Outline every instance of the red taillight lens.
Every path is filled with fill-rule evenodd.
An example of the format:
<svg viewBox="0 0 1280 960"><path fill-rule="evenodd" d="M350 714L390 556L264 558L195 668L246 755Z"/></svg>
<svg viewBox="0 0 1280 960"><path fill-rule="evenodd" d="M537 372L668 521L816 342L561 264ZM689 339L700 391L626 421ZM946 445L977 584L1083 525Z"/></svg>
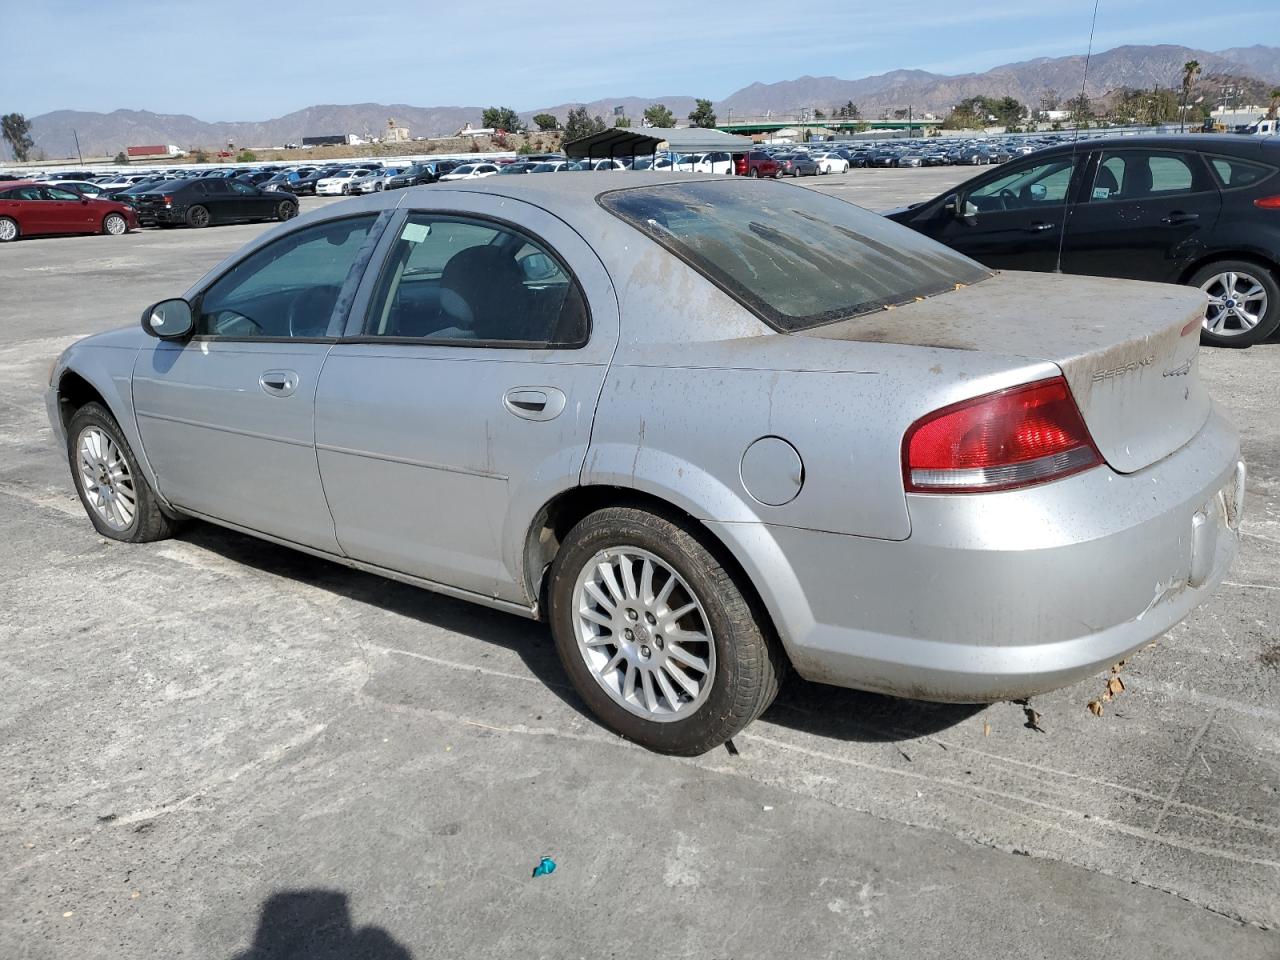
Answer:
<svg viewBox="0 0 1280 960"><path fill-rule="evenodd" d="M171 205L174 198L170 195L162 195L163 202L167 205Z"/></svg>
<svg viewBox="0 0 1280 960"><path fill-rule="evenodd" d="M1263 209L1280 210L1280 195L1254 199L1254 205L1259 208Z"/></svg>
<svg viewBox="0 0 1280 960"><path fill-rule="evenodd" d="M1058 479L1103 463L1064 379L1059 377L967 400L922 417L906 433L903 445L904 481L908 492L965 493L1005 490Z"/></svg>

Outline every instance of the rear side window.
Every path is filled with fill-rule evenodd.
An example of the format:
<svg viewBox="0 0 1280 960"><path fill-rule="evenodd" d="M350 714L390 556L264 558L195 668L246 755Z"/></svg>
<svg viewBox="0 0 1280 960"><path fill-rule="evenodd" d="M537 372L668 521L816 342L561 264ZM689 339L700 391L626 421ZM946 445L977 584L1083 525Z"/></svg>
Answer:
<svg viewBox="0 0 1280 960"><path fill-rule="evenodd" d="M1261 183L1275 173L1275 169L1265 164L1243 160L1235 157L1219 156L1207 157L1209 164L1221 186L1226 189L1250 186Z"/></svg>
<svg viewBox="0 0 1280 960"><path fill-rule="evenodd" d="M986 268L926 237L854 205L804 188L783 186L761 189L755 184L726 180L620 190L600 196L601 205L681 258L777 330L789 333L952 290L959 284L972 284L993 275Z"/></svg>
<svg viewBox="0 0 1280 960"><path fill-rule="evenodd" d="M580 347L587 341L589 319L583 294L566 266L549 248L503 224L448 215L412 213L408 218L380 276L365 331L368 336L418 340L449 346L493 347L514 346L540 349Z"/></svg>

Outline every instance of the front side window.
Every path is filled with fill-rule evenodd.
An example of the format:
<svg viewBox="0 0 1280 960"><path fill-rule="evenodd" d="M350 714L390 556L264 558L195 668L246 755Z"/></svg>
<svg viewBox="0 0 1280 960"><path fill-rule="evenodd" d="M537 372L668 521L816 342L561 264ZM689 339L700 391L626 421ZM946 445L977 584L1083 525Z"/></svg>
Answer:
<svg viewBox="0 0 1280 960"><path fill-rule="evenodd" d="M50 199L64 201L78 201L82 199L80 195L64 189L50 187L45 189Z"/></svg>
<svg viewBox="0 0 1280 960"><path fill-rule="evenodd" d="M315 338L329 336L330 323L339 294L367 239L376 217L364 216L329 221L291 232L241 261L206 290L198 299L195 334L236 339L275 338Z"/></svg>
<svg viewBox="0 0 1280 960"><path fill-rule="evenodd" d="M1066 156L1006 172L971 191L966 199L981 212L1040 209L1062 206L1066 201L1075 167L1080 159Z"/></svg>
<svg viewBox="0 0 1280 960"><path fill-rule="evenodd" d="M600 205L674 253L776 329L785 332L797 331L952 290L959 284L972 284L992 276L986 268L924 236L840 199L799 188L752 189L752 185L737 179L617 190L600 196Z"/></svg>
<svg viewBox="0 0 1280 960"><path fill-rule="evenodd" d="M457 346L518 346L538 348L573 348L586 343L589 317L581 290L562 262L550 249L515 229L494 222L447 215L413 213L408 217L382 271L366 324L365 334L373 337L408 338Z"/></svg>

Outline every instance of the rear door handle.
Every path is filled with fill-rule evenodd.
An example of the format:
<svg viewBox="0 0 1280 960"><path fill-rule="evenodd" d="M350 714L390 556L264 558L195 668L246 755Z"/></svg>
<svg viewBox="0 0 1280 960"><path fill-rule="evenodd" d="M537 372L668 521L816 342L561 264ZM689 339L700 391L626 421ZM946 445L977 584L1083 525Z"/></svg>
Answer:
<svg viewBox="0 0 1280 960"><path fill-rule="evenodd" d="M1179 211L1175 211L1162 218L1160 222L1167 225L1177 225L1197 221L1200 215L1195 213L1188 213Z"/></svg>
<svg viewBox="0 0 1280 960"><path fill-rule="evenodd" d="M1046 222L1034 222L1028 226L1027 230L1030 232L1041 232L1054 229L1055 224Z"/></svg>
<svg viewBox="0 0 1280 960"><path fill-rule="evenodd" d="M536 421L544 421L554 419L564 410L566 403L566 395L557 388L548 386L522 386L509 389L503 396L503 404L508 411L521 418Z"/></svg>
<svg viewBox="0 0 1280 960"><path fill-rule="evenodd" d="M296 372L289 370L268 370L260 376L259 381L261 388L267 393L274 396L287 397L293 394L299 384L299 378Z"/></svg>

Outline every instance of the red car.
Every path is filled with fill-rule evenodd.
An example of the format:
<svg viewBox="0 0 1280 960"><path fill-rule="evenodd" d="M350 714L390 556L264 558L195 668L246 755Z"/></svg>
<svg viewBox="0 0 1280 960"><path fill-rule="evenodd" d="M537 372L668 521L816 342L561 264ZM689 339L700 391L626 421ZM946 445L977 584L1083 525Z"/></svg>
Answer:
<svg viewBox="0 0 1280 960"><path fill-rule="evenodd" d="M0 242L11 241L22 235L99 233L119 235L138 227L137 214L125 204L108 200L89 199L69 190L29 181L0 182Z"/></svg>
<svg viewBox="0 0 1280 960"><path fill-rule="evenodd" d="M774 158L767 153L754 150L746 154L737 156L735 160L735 174L739 176L760 177L780 177L782 173L782 167Z"/></svg>

